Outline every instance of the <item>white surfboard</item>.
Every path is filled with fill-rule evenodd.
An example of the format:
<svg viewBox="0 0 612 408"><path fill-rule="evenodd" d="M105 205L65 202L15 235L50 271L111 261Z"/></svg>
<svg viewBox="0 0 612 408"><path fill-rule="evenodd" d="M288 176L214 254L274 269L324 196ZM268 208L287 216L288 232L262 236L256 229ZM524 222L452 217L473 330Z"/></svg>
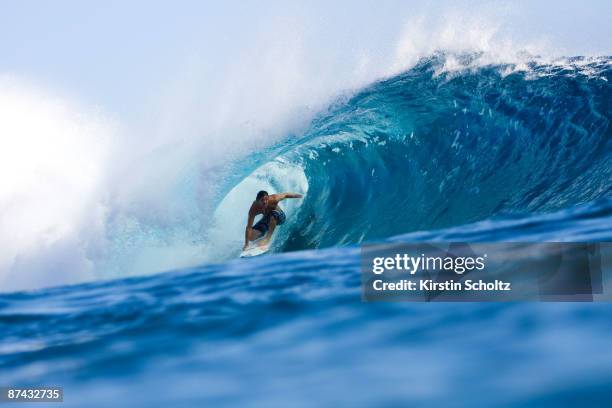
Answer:
<svg viewBox="0 0 612 408"><path fill-rule="evenodd" d="M257 256L262 255L268 252L269 250L269 246L265 245L266 246L260 246L255 244L248 247L248 248L241 252L240 257L241 258L245 258Z"/></svg>

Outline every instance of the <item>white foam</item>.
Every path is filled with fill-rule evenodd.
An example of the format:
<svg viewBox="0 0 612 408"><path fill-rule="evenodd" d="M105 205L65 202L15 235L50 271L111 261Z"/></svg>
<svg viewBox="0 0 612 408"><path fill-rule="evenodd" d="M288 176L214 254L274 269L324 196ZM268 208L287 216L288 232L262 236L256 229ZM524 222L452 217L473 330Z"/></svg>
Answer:
<svg viewBox="0 0 612 408"><path fill-rule="evenodd" d="M100 193L107 171L108 157L116 130L112 121L65 98L57 97L54 93L43 91L14 77L2 76L0 82L0 288L4 290L53 285L85 280L93 278L93 267L87 255L103 239L105 210Z"/></svg>

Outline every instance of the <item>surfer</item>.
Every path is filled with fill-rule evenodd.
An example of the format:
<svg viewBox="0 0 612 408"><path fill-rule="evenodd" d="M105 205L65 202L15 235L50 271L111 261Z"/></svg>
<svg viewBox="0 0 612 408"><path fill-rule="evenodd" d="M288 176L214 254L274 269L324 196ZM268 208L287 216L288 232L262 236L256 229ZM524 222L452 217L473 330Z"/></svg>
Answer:
<svg viewBox="0 0 612 408"><path fill-rule="evenodd" d="M303 198L302 194L288 192L270 195L264 190L258 192L255 200L250 207L248 214L248 220L245 232L245 243L243 249L244 250L248 247L249 241L253 241L262 238L258 245L263 246L267 245L277 225L283 224L286 218L285 214L278 204L281 201L288 198ZM255 216L262 213L262 218L253 226Z"/></svg>

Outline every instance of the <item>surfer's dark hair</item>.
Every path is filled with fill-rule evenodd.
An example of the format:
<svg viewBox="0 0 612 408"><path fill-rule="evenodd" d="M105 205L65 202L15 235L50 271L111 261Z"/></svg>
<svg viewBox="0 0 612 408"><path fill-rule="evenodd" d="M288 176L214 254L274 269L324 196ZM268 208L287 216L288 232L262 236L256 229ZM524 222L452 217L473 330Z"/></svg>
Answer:
<svg viewBox="0 0 612 408"><path fill-rule="evenodd" d="M260 200L262 197L267 196L269 195L267 191L262 190L257 193L256 200Z"/></svg>

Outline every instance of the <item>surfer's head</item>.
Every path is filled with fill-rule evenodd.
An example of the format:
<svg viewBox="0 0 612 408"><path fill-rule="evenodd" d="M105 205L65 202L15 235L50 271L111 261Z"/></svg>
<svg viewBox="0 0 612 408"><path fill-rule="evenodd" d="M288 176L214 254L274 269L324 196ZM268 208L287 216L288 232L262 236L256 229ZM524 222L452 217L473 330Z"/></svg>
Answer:
<svg viewBox="0 0 612 408"><path fill-rule="evenodd" d="M257 201L263 205L267 205L269 199L269 195L266 191L262 190L257 193L256 200Z"/></svg>

